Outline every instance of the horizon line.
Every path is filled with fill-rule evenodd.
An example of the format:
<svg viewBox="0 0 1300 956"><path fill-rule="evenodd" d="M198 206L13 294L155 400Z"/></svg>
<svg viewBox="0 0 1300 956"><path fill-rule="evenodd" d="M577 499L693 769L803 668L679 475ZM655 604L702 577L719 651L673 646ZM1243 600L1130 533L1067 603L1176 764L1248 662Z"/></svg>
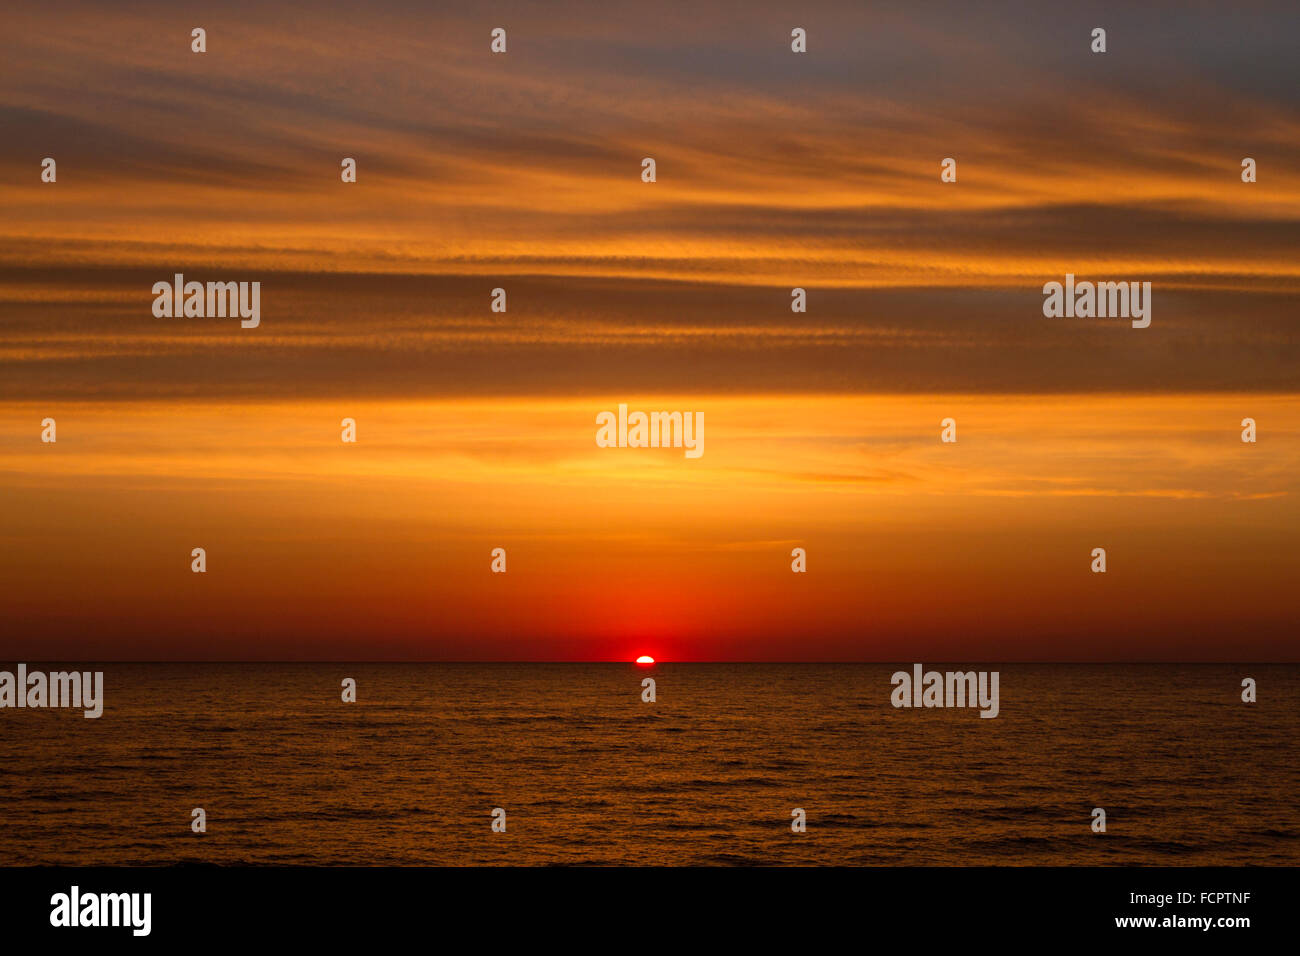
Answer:
<svg viewBox="0 0 1300 956"><path fill-rule="evenodd" d="M250 665L351 664L452 664L483 665L598 664L652 666L663 664L726 664L795 666L924 664L918 661L886 660L654 660L652 664L638 664L635 659L478 660L472 659L269 659L263 660L229 659L139 659L78 660L30 658L21 661L13 657L14 664L35 660L39 663L64 664L246 664ZM1275 666L1300 666L1300 660L1058 660L963 660L931 660L934 665L963 664L967 665L986 664L1025 666L1054 665L1079 666L1126 665L1146 666L1167 665L1190 666L1223 666L1247 664Z"/></svg>

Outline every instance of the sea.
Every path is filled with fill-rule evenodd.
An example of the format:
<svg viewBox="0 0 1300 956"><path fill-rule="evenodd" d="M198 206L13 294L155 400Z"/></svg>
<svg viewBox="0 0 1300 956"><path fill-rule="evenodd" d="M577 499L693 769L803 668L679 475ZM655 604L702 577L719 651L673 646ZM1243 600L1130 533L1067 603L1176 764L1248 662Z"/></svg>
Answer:
<svg viewBox="0 0 1300 956"><path fill-rule="evenodd" d="M104 671L104 716L87 720L79 710L0 709L0 865L626 865L647 866L1300 865L1300 665L1063 665L926 663L926 669L999 671L999 716L981 719L978 708L895 708L891 674L912 664L353 664L111 663L70 665L27 661L28 669ZM1258 701L1242 702L1242 679L1256 680ZM347 678L355 680L356 702L341 700ZM206 832L194 833L195 808L204 810ZM643 701L644 679L654 679L655 701ZM1093 831L1097 808L1105 812L1105 832ZM791 828L802 809L805 832Z"/></svg>

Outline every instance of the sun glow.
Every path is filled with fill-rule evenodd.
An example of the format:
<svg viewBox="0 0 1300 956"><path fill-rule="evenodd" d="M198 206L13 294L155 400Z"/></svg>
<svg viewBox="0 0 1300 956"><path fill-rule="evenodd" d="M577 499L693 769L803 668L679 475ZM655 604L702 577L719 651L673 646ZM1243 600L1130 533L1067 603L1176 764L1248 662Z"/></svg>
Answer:
<svg viewBox="0 0 1300 956"><path fill-rule="evenodd" d="M643 665L654 664L655 662L654 658L648 655L641 655L636 659L636 663Z"/></svg>

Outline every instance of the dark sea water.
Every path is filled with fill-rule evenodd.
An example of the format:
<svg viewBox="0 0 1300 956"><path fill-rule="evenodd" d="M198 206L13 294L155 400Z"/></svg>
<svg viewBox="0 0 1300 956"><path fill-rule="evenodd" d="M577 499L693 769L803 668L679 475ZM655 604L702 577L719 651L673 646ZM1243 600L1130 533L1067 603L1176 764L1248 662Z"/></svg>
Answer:
<svg viewBox="0 0 1300 956"><path fill-rule="evenodd" d="M894 709L889 675L909 665L381 665L104 664L105 716L89 721L78 711L0 709L0 864L229 864L910 864L1300 864L1300 667L1292 665L977 665L1001 671L1001 716L982 720L975 709ZM1089 827L1094 806L1107 810L1109 832L1097 836ZM1241 677L1258 680L1259 702L1240 701ZM358 680L358 703L339 701L344 676ZM189 830L193 807L207 810L208 833ZM791 833L791 809L806 809L807 833ZM657 679L657 702L641 702L641 679ZM490 831L494 807L507 810L507 832ZM30 669L66 670L72 667L28 662Z"/></svg>

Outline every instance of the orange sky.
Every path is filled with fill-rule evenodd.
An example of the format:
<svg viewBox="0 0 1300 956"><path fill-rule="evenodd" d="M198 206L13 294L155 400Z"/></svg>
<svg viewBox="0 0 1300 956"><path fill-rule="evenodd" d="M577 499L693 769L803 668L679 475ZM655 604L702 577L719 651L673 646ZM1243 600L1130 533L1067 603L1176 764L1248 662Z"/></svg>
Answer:
<svg viewBox="0 0 1300 956"><path fill-rule="evenodd" d="M51 404L10 408L0 464L10 510L4 574L12 653L225 657L395 657L477 659L623 659L647 651L662 659L877 659L924 658L1134 659L1286 656L1292 638L1300 397L1251 394L1144 397L817 396L647 396L633 407L681 407L706 413L705 454L690 461L677 449L602 449L595 446L594 413L627 398L199 405L182 403ZM35 443L30 423L49 413L60 423L57 445ZM1261 443L1243 444L1236 423L1248 414L1261 423ZM345 415L358 421L358 444L340 443L338 424ZM939 421L957 419L958 443L939 443ZM1091 549L1108 551L1107 575L1090 573ZM190 573L191 548L207 549L208 572ZM808 574L790 572L793 547L808 550ZM507 574L488 570L495 546L507 549Z"/></svg>
<svg viewBox="0 0 1300 956"><path fill-rule="evenodd" d="M1294 660L1300 389L1297 319L1300 125L1283 4L1228 14L1162 6L1056 13L1026 3L990 18L963 4L842 4L651 7L618 3L500 4L488 15L408 4L314 5L291 14L259 4L31 5L0 17L0 538L0 657L558 659L751 659ZM1041 285L1064 276L1153 282L1153 324L1043 318ZM595 414L619 405L706 413L706 454L596 448ZM153 316L151 286L179 271L191 279L261 281L263 322ZM1097 15L1109 26L1112 52L1090 55L1086 41ZM809 54L788 52L792 25L809 29ZM508 28L509 53L488 53L489 29ZM1109 573L1089 574L1089 551L1108 548ZM490 548L507 548L509 572L489 573ZM789 572L794 546L809 549L809 574ZM939 183L939 161L958 158L958 183ZM339 182L341 157L358 159L358 183ZM342 417L358 419L359 443L339 442ZM209 53L188 51L195 25L209 30ZM939 443L939 421L958 420L958 444ZM209 572L189 573L194 546L208 548ZM39 182L42 157L58 159L58 183ZM1259 182L1240 182L1241 157L1259 161ZM641 157L657 158L658 183L640 182ZM789 311L793 286L808 289L808 313ZM58 443L38 441L44 417L58 419ZM487 309L495 286L508 289L508 313ZM1245 416L1259 421L1259 443L1239 441Z"/></svg>

